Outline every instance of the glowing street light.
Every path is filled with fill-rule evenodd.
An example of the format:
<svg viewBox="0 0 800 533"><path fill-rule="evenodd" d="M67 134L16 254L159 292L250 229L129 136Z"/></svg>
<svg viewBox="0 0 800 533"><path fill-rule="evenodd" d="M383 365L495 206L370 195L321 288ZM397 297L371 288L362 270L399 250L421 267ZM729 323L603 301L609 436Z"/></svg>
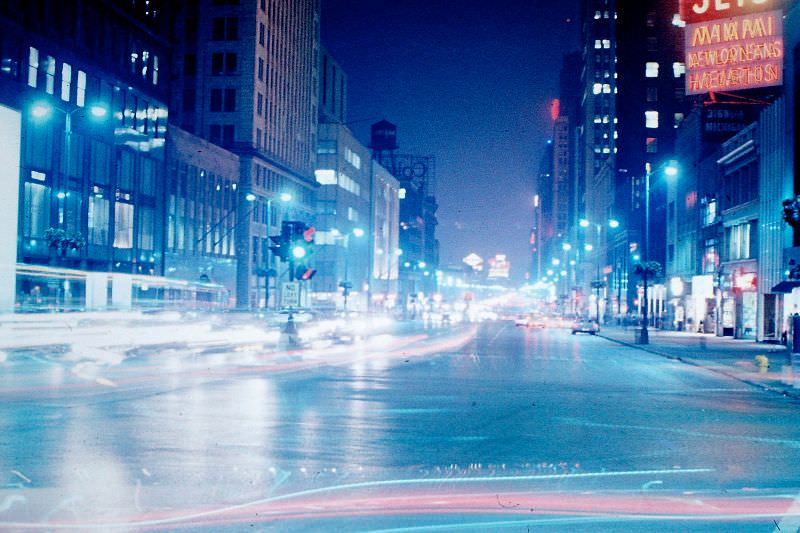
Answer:
<svg viewBox="0 0 800 533"><path fill-rule="evenodd" d="M562 248L565 251L570 251L572 248L571 244L569 243L563 243Z"/></svg>
<svg viewBox="0 0 800 533"><path fill-rule="evenodd" d="M286 203L291 202L293 198L293 197L292 193L284 192L279 195L280 202Z"/></svg>
<svg viewBox="0 0 800 533"><path fill-rule="evenodd" d="M365 232L362 228L354 228L352 231L353 235L360 238L360 237L364 236Z"/></svg>
<svg viewBox="0 0 800 533"><path fill-rule="evenodd" d="M99 105L91 105L90 110L91 114L96 118L105 118L108 112L107 108L103 106Z"/></svg>

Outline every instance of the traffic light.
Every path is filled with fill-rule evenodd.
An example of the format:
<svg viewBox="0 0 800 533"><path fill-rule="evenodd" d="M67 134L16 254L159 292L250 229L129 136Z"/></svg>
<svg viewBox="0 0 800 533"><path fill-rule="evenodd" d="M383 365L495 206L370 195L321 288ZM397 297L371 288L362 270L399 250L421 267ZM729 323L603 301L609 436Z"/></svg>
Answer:
<svg viewBox="0 0 800 533"><path fill-rule="evenodd" d="M296 268L295 275L296 279L300 280L305 281L311 280L316 273L316 269L310 268L305 265L301 265Z"/></svg>
<svg viewBox="0 0 800 533"><path fill-rule="evenodd" d="M288 242L283 233L275 236L270 236L269 238L272 244L269 247L270 251L277 257L285 262L289 260L288 253L289 249Z"/></svg>
<svg viewBox="0 0 800 533"><path fill-rule="evenodd" d="M313 252L313 236L315 232L315 228L309 226L303 222L297 221L289 221L284 223L290 226L290 246L291 260L298 262L304 262Z"/></svg>
<svg viewBox="0 0 800 533"><path fill-rule="evenodd" d="M315 228L301 221L282 221L280 235L270 236L270 250L284 262L289 264L290 279L296 279L306 281L312 279L316 271L308 266L307 263L314 250L314 240Z"/></svg>

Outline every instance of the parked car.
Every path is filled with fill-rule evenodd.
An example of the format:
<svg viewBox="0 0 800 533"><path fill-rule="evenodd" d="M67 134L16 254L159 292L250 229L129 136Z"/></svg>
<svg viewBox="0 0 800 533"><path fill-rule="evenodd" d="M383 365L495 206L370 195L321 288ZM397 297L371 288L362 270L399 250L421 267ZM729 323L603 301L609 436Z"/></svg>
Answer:
<svg viewBox="0 0 800 533"><path fill-rule="evenodd" d="M585 319L579 319L574 322L571 329L572 334L574 335L578 333L587 333L591 335L595 335L600 329L599 325L596 321L584 318Z"/></svg>

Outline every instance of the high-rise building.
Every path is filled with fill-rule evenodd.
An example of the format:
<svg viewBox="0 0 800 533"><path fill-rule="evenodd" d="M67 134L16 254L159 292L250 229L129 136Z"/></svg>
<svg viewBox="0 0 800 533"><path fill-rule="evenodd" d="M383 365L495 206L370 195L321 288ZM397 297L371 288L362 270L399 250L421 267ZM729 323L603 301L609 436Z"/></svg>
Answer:
<svg viewBox="0 0 800 533"><path fill-rule="evenodd" d="M664 264L666 259L665 232L666 183L660 170L673 156L676 129L687 111L683 91L683 66L681 54L681 28L674 24L678 4L669 1L641 2L630 0L599 0L584 3L583 20L583 97L578 131L579 169L576 177L577 209L596 227L602 226L592 240L587 233L584 238L593 248L586 256L601 274L595 285L603 287L605 316L624 314L631 310L637 298L636 282L631 283L634 264L644 259L643 243L647 168L654 169L650 186L650 245L647 249L647 260ZM618 229L610 232L607 223L610 219L619 221Z"/></svg>
<svg viewBox="0 0 800 533"><path fill-rule="evenodd" d="M154 277L163 273L163 186L170 50L165 35L166 21L156 2L76 1L66 7L59 2L0 2L0 140L3 150L0 172L3 223L0 230L0 307L7 309L14 305L59 308L103 308L110 304L124 309L141 299L158 298Z"/></svg>
<svg viewBox="0 0 800 533"><path fill-rule="evenodd" d="M369 150L357 140L345 125L337 123L319 123L318 154L316 179L320 186L317 194L316 239L317 247L315 257L317 273L312 282L317 304L322 306L326 303L341 307L348 301L351 308L366 309L370 276L371 206L371 159Z"/></svg>
<svg viewBox="0 0 800 533"><path fill-rule="evenodd" d="M684 96L683 30L676 22L677 4L666 0L639 2L632 0L617 0L618 19L617 23L618 101L626 103L618 106L617 146L615 196L615 212L623 223L613 249L615 268L611 283L622 298L622 310L631 305L636 297L635 283L625 283L626 273L630 276L635 262L630 255L643 252L642 241L644 237L646 184L646 167L651 167L649 240L646 259L665 265L667 260L666 233L666 201L667 179L661 170L674 156L677 128L689 110Z"/></svg>
<svg viewBox="0 0 800 533"><path fill-rule="evenodd" d="M175 3L176 23L173 29L175 60L172 94L175 113L172 120L183 129L234 152L240 159L239 214L237 226L237 306L244 307L260 306L259 271L277 270L278 275L267 280L281 279L282 268L268 252L268 235L279 232L281 220L298 219L310 222L314 216L316 183L314 176L317 143L319 46L319 0L281 0L242 2L201 0ZM253 202L243 201L249 195L255 196Z"/></svg>
<svg viewBox="0 0 800 533"><path fill-rule="evenodd" d="M348 85L347 76L345 72L333 56L323 47L321 51L321 56L319 80L320 84L319 97L319 121L325 123L347 123L347 97Z"/></svg>
<svg viewBox="0 0 800 533"><path fill-rule="evenodd" d="M595 232L590 228L604 227L607 220L615 215L613 201L614 195L617 113L617 38L616 29L617 13L616 0L590 0L582 3L581 21L582 25L582 50L583 66L581 78L581 100L580 115L577 122L576 216L590 221L590 226L585 227L579 226L576 231L579 250L585 251L581 263L577 267L582 281L581 288L584 294L598 294L597 285L603 283L599 278L608 256L608 230ZM592 305L593 309L600 310L600 306Z"/></svg>

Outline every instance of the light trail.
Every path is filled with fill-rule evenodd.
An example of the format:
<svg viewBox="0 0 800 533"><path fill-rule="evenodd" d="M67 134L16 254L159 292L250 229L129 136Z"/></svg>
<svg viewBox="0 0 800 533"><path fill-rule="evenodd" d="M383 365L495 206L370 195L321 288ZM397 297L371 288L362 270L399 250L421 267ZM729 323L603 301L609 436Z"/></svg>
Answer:
<svg viewBox="0 0 800 533"><path fill-rule="evenodd" d="M301 491L223 507L152 519L133 518L129 521L97 523L56 523L0 522L2 528L32 529L93 530L115 528L134 528L149 529L166 526L187 527L205 524L246 520L269 521L293 519L316 519L341 516L382 516L386 515L506 513L570 514L595 513L599 515L637 513L658 508L667 514L674 513L676 505L682 504L690 510L697 510L695 496L681 498L658 496L591 494L503 493L506 499L513 497L518 504L510 507L498 506L497 491L447 494L423 492L391 495L372 495L332 498L330 494L368 488L408 487L432 485L500 484L513 482L711 473L713 468L672 469L527 475L500 477L431 478L386 480L337 485ZM750 510L742 498L715 499L716 504L707 509L716 511L729 507L734 516ZM791 498L772 499L775 512L783 513L791 502ZM758 503L756 509L763 510L766 499L750 498ZM235 514L246 510L246 517ZM310 496L326 496L323 498L307 498ZM730 505L719 504L728 501Z"/></svg>

